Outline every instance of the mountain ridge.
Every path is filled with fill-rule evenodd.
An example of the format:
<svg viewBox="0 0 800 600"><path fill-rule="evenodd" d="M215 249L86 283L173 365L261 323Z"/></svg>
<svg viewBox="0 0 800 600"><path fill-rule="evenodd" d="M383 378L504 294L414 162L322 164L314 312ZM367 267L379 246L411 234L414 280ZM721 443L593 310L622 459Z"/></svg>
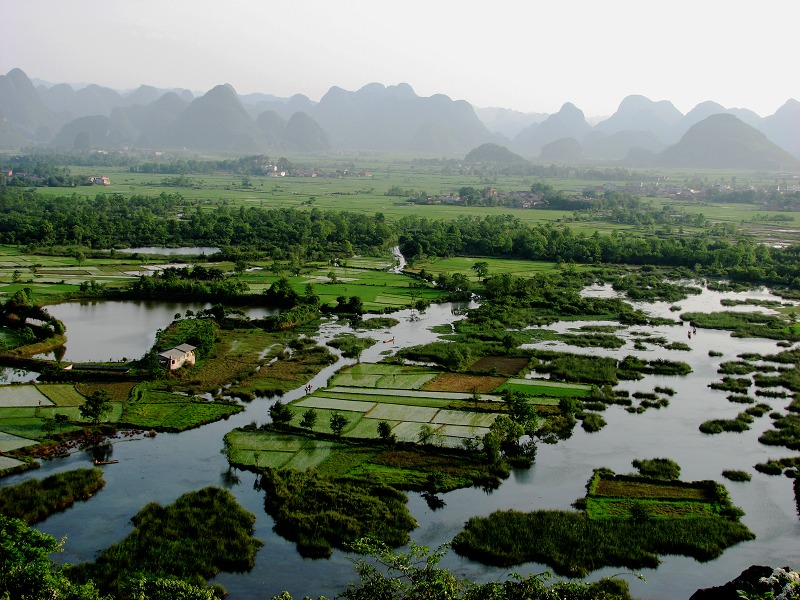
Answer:
<svg viewBox="0 0 800 600"><path fill-rule="evenodd" d="M84 131L80 142L115 144L119 147L196 150L222 152L262 152L268 150L320 151L326 148L355 150L416 152L431 154L462 155L485 143L500 144L525 157L536 158L544 146L567 139L576 139L579 148L569 141L570 154L584 159L622 161L635 149L656 154L677 142L696 124L715 114L730 114L764 134L772 142L796 157L800 157L800 102L790 99L772 115L762 117L745 108L726 108L712 101L702 102L684 115L667 100L654 101L638 94L624 97L615 113L591 126L579 107L567 101L556 114L528 113L499 108L477 108L463 100L453 100L445 94L420 97L407 82L388 86L374 81L352 92L333 85L317 103L300 93L286 99L266 93L237 94L231 86L216 86L200 96L179 88L166 89L145 85L123 92L90 83L76 90L67 84L35 85L21 69L13 69L0 77L1 148L9 148L24 142L41 145L55 142L69 148L69 140ZM83 117L106 116L110 122ZM297 115L291 128L286 126Z"/></svg>

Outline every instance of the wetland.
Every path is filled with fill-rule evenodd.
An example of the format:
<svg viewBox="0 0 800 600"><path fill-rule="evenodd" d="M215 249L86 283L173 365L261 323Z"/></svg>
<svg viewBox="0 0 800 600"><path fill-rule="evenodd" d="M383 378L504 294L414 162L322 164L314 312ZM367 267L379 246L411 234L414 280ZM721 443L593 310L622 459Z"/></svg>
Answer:
<svg viewBox="0 0 800 600"><path fill-rule="evenodd" d="M167 506L196 491L223 487L252 518L253 552L237 570L204 569L204 582L225 587L231 598L336 595L358 578L350 546L358 535L374 535L396 547L411 543L435 548L459 540L440 565L476 583L547 571L594 580L634 568L647 580L625 575L633 597L671 599L731 580L751 564L798 565L798 460L797 262L792 248L772 250L694 217L679 236L664 223L641 234L625 228L609 236L603 208L580 215L580 229L602 222L602 235L577 234L547 211L524 212L524 220L490 210L467 217L437 205L438 221L419 216L423 209L392 201L389 219L350 197L351 213L294 202L289 180L276 208L240 203L234 192L216 202L166 192L156 199L137 196L137 206L162 211L150 229L138 221L121 192L93 201L52 199L76 220L111 207L130 228L103 222L79 250L65 223L54 222L52 235L22 247L6 234L2 270L4 384L0 389L0 460L5 488L86 467L102 468L104 484L36 524L38 530L67 541L58 562L83 564L126 538L137 525L130 520L152 501ZM465 543L466 531L504 532L500 516L519 518L523 540L545 540L501 560ZM600 472L626 478L636 467L663 458L675 466L669 487L649 481L606 494L609 484L591 484ZM586 538L619 536L609 559L591 556L558 530L578 518ZM157 367L157 353L188 343L197 353L197 365L166 373ZM645 526L692 539L695 547L641 542ZM709 514L728 519L731 533L704 547ZM295 501L302 496L329 498L349 509L317 512ZM42 219L34 194L18 207L22 221ZM109 410L91 418L85 405L102 391ZM673 498L681 484L704 492L696 498ZM194 248L176 255L160 250L165 243ZM397 530L378 527L387 514L397 519ZM160 218L192 211L189 219ZM647 215L668 212L642 205Z"/></svg>

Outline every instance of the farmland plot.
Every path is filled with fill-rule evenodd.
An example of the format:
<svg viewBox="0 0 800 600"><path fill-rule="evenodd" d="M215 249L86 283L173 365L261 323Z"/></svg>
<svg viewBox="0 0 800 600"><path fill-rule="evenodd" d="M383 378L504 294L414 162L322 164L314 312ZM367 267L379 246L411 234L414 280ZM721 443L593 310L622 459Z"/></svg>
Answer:
<svg viewBox="0 0 800 600"><path fill-rule="evenodd" d="M456 411L443 409L432 419L432 423L448 425L455 425L471 427L481 427L486 428L490 427L497 417L497 414L491 413L477 413L466 411Z"/></svg>
<svg viewBox="0 0 800 600"><path fill-rule="evenodd" d="M370 419L402 421L407 421L417 423L430 423L439 411L435 408L405 405L399 404L379 404L364 416Z"/></svg>
<svg viewBox="0 0 800 600"><path fill-rule="evenodd" d="M0 407L25 407L48 406L54 404L33 385L14 385L0 387Z"/></svg>
<svg viewBox="0 0 800 600"><path fill-rule="evenodd" d="M295 403L295 406L306 408L324 409L328 410L366 413L375 407L375 403L367 401L341 399L314 395Z"/></svg>

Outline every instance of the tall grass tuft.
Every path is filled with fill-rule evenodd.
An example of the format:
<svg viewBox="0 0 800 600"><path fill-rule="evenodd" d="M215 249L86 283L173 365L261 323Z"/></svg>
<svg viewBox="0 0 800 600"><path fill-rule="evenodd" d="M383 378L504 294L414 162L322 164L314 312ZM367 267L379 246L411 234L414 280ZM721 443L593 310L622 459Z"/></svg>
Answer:
<svg viewBox="0 0 800 600"><path fill-rule="evenodd" d="M0 488L0 513L10 517L20 518L30 524L44 520L53 513L66 509L76 502L88 499L105 485L101 469L92 469L78 469L52 475L42 480L31 479L14 486Z"/></svg>

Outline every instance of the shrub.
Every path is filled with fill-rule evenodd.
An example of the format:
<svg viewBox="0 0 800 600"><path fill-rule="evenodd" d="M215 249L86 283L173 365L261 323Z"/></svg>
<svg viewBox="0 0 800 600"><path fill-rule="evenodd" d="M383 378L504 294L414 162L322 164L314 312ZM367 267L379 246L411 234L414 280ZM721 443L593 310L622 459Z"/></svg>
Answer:
<svg viewBox="0 0 800 600"><path fill-rule="evenodd" d="M751 479L751 475L745 471L737 470L722 470L722 476L731 481L741 482L750 481Z"/></svg>
<svg viewBox="0 0 800 600"><path fill-rule="evenodd" d="M632 466L637 469L642 476L666 480L677 480L680 476L680 467L676 462L666 458L657 458L653 459L637 459L632 461Z"/></svg>

